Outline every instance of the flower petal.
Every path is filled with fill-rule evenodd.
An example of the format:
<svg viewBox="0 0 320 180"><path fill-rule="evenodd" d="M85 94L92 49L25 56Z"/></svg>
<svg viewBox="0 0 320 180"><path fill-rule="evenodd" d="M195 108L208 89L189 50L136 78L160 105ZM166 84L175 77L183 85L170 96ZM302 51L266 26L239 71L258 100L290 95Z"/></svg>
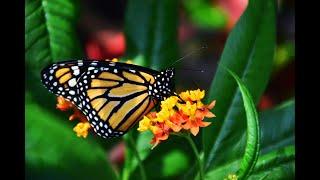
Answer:
<svg viewBox="0 0 320 180"><path fill-rule="evenodd" d="M205 117L209 118L216 117L215 114L214 114L210 111L208 111L205 115Z"/></svg>
<svg viewBox="0 0 320 180"><path fill-rule="evenodd" d="M207 107L208 109L212 109L215 105L216 104L216 100L213 100Z"/></svg>
<svg viewBox="0 0 320 180"><path fill-rule="evenodd" d="M88 133L88 131L91 127L89 122L84 122L86 123L81 122L77 124L73 129L77 134L78 137L82 137L81 136L85 138L87 137Z"/></svg>
<svg viewBox="0 0 320 180"><path fill-rule="evenodd" d="M192 127L190 130L193 135L196 136L197 135L199 131L199 127Z"/></svg>
<svg viewBox="0 0 320 180"><path fill-rule="evenodd" d="M206 127L210 125L211 123L212 122L208 122L202 121L200 127Z"/></svg>

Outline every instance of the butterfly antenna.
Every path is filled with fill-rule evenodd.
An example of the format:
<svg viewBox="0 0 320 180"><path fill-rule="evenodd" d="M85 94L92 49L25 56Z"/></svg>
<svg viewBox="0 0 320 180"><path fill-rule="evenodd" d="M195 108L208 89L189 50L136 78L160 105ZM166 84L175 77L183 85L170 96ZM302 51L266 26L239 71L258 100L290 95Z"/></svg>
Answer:
<svg viewBox="0 0 320 180"><path fill-rule="evenodd" d="M172 63L169 67L172 67L177 63L181 61L187 57L188 57L196 53L208 48L205 44L203 47L202 45L202 47L191 52L185 55Z"/></svg>

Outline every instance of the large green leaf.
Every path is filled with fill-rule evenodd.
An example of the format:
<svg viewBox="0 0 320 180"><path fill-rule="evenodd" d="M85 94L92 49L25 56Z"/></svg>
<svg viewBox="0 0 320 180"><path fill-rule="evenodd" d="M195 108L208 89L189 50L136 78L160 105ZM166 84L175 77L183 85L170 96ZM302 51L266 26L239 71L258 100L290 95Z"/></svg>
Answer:
<svg viewBox="0 0 320 180"><path fill-rule="evenodd" d="M261 138L262 139L261 144L262 150L261 148L261 153L263 154L288 145L294 145L295 143L295 101L293 100L289 100L272 109L261 112L260 116L262 129Z"/></svg>
<svg viewBox="0 0 320 180"><path fill-rule="evenodd" d="M177 40L178 7L178 0L163 0L159 1L141 0L129 0L127 6L125 24L125 32L127 47L127 54L129 58L134 59L136 64L152 68L158 70L169 66L171 61L177 60L177 51L178 47Z"/></svg>
<svg viewBox="0 0 320 180"><path fill-rule="evenodd" d="M240 179L246 179L250 174L252 172L256 162L257 161L260 149L260 136L259 121L257 112L255 108L255 105L249 92L237 75L232 72L233 71L228 70L231 75L233 76L237 83L241 92L244 104L246 115L247 122L246 141L246 147L245 152L242 159L238 173L237 173Z"/></svg>
<svg viewBox="0 0 320 180"><path fill-rule="evenodd" d="M57 121L57 117L53 114L50 113L32 100L30 95L27 93L26 100L26 125L25 129L26 133L25 141L26 169L26 174L28 179L78 179L116 179L116 176L113 171L108 162L106 153L98 144L86 139L78 138L71 128L66 126L61 122Z"/></svg>
<svg viewBox="0 0 320 180"><path fill-rule="evenodd" d="M267 84L270 74L273 60L275 43L275 0L250 0L246 10L229 36L221 58L220 63L238 75L250 92L255 103L257 103ZM207 171L235 160L243 156L246 139L244 132L246 131L246 121L242 98L239 90L237 90L237 83L219 66L209 92L208 100L217 100L217 104L213 112L217 115L212 125L204 129L203 139L205 158L205 167Z"/></svg>
<svg viewBox="0 0 320 180"><path fill-rule="evenodd" d="M47 0L27 0L25 6L25 59L29 68L32 68L38 70L51 63L63 59L71 59L78 58L80 54L79 42L76 35L76 28L78 13L75 0L57 0L53 1Z"/></svg>
<svg viewBox="0 0 320 180"><path fill-rule="evenodd" d="M260 179L266 180L283 179L294 179L295 177L295 150L294 146L291 145L284 148L274 150L262 156L260 156L253 173L250 177L249 179L251 180Z"/></svg>
<svg viewBox="0 0 320 180"><path fill-rule="evenodd" d="M284 161L280 161L276 160L277 158L282 159L280 155L283 151L280 149L285 149L294 145L294 139L295 115L294 111L295 107L295 104L293 100L289 100L272 109L261 112L259 115L261 130L261 154L258 159L256 166L252 174L254 178L258 174L262 175L265 173L272 172L272 170L279 172L287 172L288 177L294 176L294 153L291 153L288 160L288 164L286 164L287 160L285 155ZM208 172L206 178L209 179L215 178L218 179L223 179L228 174L236 172L239 168L241 158L237 159L238 160L228 162L222 166L217 167ZM271 160L274 159L273 163L268 163L268 166L262 166L262 164L266 162L266 157Z"/></svg>
<svg viewBox="0 0 320 180"><path fill-rule="evenodd" d="M26 90L32 93L33 98L39 103L50 110L54 110L54 96L47 91L41 84L40 77L40 70L50 63L65 59L77 59L82 55L79 42L76 32L78 13L78 8L76 5L78 1L74 0L57 0L53 1L47 0L26 0L25 9L25 50L26 72Z"/></svg>
<svg viewBox="0 0 320 180"><path fill-rule="evenodd" d="M295 155L294 146L290 145L288 146L273 150L266 154L260 155L255 167L251 175L247 178L251 180L260 179L266 179L270 180L275 179L294 179L295 173ZM227 175L232 174L239 168L240 159L220 167L218 167L214 170L210 171L206 174L206 179L224 179Z"/></svg>

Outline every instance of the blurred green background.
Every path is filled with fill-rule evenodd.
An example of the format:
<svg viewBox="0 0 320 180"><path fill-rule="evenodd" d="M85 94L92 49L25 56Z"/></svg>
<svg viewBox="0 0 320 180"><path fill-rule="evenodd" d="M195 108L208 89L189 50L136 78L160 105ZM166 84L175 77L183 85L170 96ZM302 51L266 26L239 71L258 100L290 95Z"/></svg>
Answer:
<svg viewBox="0 0 320 180"><path fill-rule="evenodd" d="M175 65L177 73L176 78L176 92L188 89L205 89L209 100L217 99L217 109L212 111L217 115L217 125L209 128L195 138L198 148L203 151L203 159L206 169L206 179L220 179L238 168L239 159L244 150L245 118L241 97L234 82L217 68L219 62L224 62L242 78L253 96L258 108L261 125L261 155L251 179L294 179L294 167L294 107L295 31L294 24L295 8L294 1L288 0L271 1L251 0L245 15L241 16L248 5L248 0L184 0L179 1L167 0L160 1L140 0L105 1L101 0L26 0L25 17L26 105L25 149L26 161L26 179L140 179L141 175L138 166L138 160L134 154L136 150L142 160L148 179L192 179L196 174L195 157L190 147L180 138L173 136L152 150L149 143L152 135L147 133L138 134L135 127L125 138L116 138L108 140L101 139L92 132L86 139L78 138L72 129L76 124L75 120L70 122L68 118L71 112L62 112L56 109L56 98L40 84L40 70L50 63L68 59L105 59L120 58L124 60L131 59L137 64L159 70L164 68L181 57L191 52L196 51ZM200 51L196 50L204 46L208 47Z"/></svg>

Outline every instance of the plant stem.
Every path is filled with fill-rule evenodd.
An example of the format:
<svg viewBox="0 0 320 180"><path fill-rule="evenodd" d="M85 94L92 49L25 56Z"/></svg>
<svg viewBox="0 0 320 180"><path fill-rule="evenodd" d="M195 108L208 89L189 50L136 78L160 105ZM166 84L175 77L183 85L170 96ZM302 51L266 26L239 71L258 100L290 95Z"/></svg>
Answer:
<svg viewBox="0 0 320 180"><path fill-rule="evenodd" d="M201 163L200 155L194 142L190 136L190 134L184 136L188 141L192 148L194 152L198 163L200 178L200 180L203 180L204 178L204 174L202 166L202 161Z"/></svg>
<svg viewBox="0 0 320 180"><path fill-rule="evenodd" d="M135 146L134 140L133 140L132 136L128 136L128 138L133 150L136 157L137 158L140 171L141 177L142 180L147 180L145 170L143 166L142 161L138 152Z"/></svg>

